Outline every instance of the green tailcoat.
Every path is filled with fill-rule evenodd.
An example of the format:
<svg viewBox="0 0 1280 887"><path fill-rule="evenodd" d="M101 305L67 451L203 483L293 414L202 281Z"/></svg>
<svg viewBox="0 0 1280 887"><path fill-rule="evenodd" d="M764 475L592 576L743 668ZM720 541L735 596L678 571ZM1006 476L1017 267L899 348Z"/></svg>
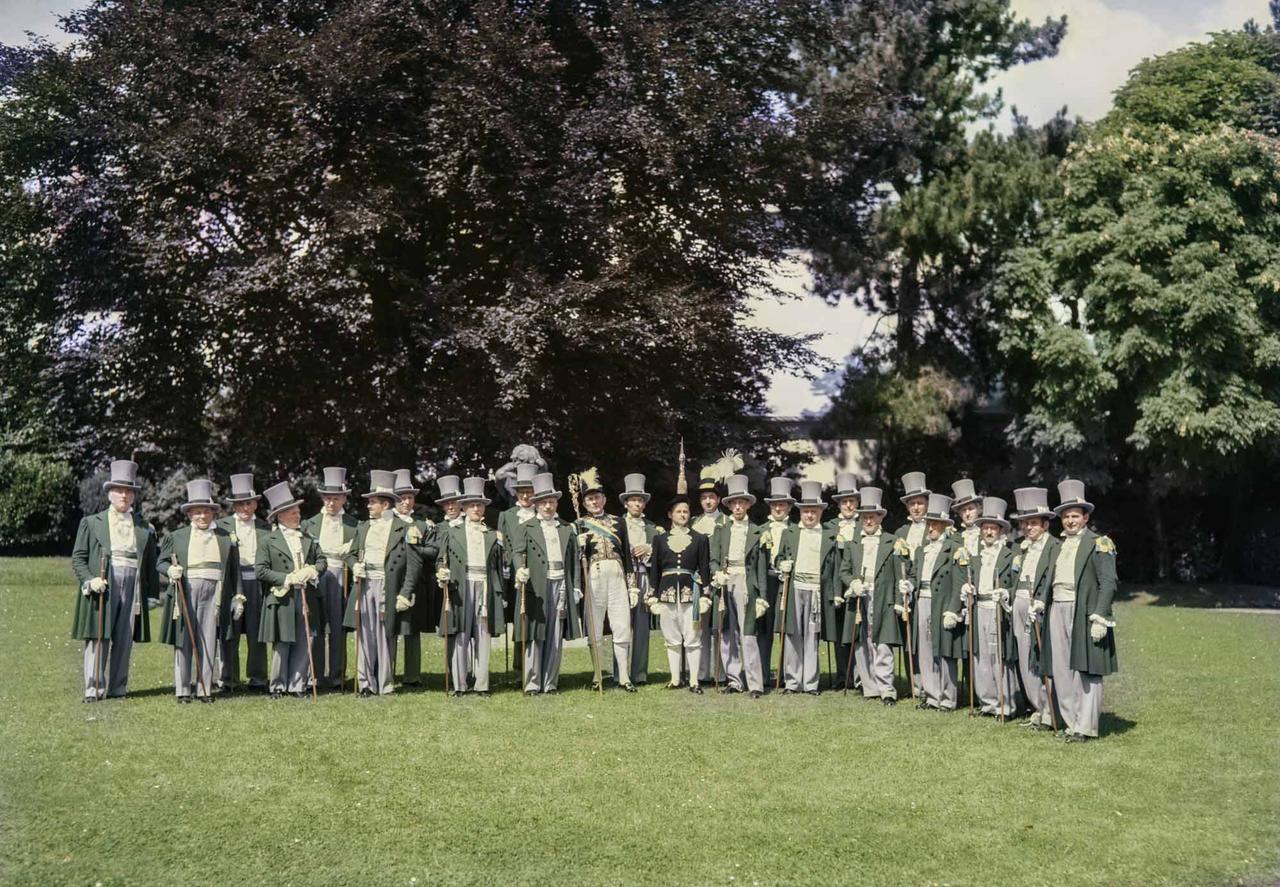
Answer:
<svg viewBox="0 0 1280 887"><path fill-rule="evenodd" d="M882 530L880 534L881 539L876 552L876 569L873 587L864 598L851 600L846 606L861 606L865 610L869 607L875 629L872 639L873 643L901 647L904 643L903 622L892 607L901 600L896 587L901 578L912 579L914 574L911 558L897 552L896 537ZM860 540L858 545L845 545L850 581L863 575L863 549ZM860 642L868 624L864 614L864 619L855 625L856 620L852 618L845 619L842 628L841 641L845 643Z"/></svg>
<svg viewBox="0 0 1280 887"><path fill-rule="evenodd" d="M1109 622L1113 621L1112 604L1117 585L1114 545L1109 538L1084 529L1075 562L1076 600L1074 610L1072 644L1070 663L1073 670L1103 677L1118 670L1114 630L1109 628L1102 642L1093 642L1089 633L1090 616L1098 615ZM1050 571L1042 600L1046 602L1046 622L1042 633L1044 644L1041 657L1041 668L1051 675L1051 646L1048 628L1053 597L1052 588L1055 566Z"/></svg>
<svg viewBox="0 0 1280 887"><path fill-rule="evenodd" d="M218 519L215 523L216 527L225 531L232 536L233 541L239 542L235 537L236 524L234 515L230 515ZM257 541L260 545L265 534L269 532L271 528L268 523L260 518L255 517L253 523L257 533ZM253 564L248 564L244 565L252 569ZM305 521L302 528L306 529L306 523Z"/></svg>
<svg viewBox="0 0 1280 887"><path fill-rule="evenodd" d="M383 566L384 574L383 596L384 616L384 630L389 638L398 634L406 635L412 633L411 622L412 607L404 612L396 612L396 598L402 593L408 596L411 592L408 583L411 563L420 560L418 546L410 544L410 537L422 539L421 531L414 525L401 520L393 515L390 519L392 523L387 542ZM357 563L362 559L371 522L360 521L351 548L352 563ZM348 594L343 621L344 628L353 631L356 627L356 609L358 594Z"/></svg>
<svg viewBox="0 0 1280 887"><path fill-rule="evenodd" d="M930 621L933 642L932 655L959 659L966 655L966 627L963 621L950 631L943 627L943 615L949 611L963 618L963 606L961 588L964 582L963 568L958 565L955 559L956 550L963 547L963 541L949 535L943 538L940 551L934 563L931 576L923 577L924 546L917 547L913 560L913 573L916 578L916 588L927 578L930 583L931 604ZM913 650L918 658L925 653L919 646L919 635L914 617L910 623L912 634Z"/></svg>
<svg viewBox="0 0 1280 887"><path fill-rule="evenodd" d="M466 537L466 519L456 527L445 522L437 525L442 530L435 540L438 547L437 558L447 558L450 578L448 583L449 617L446 630L449 635L458 632L463 596L463 584L466 580L468 548ZM496 530L485 526L485 606L491 637L500 635L505 632L502 565L503 551L498 542ZM445 595L441 594L441 611Z"/></svg>
<svg viewBox="0 0 1280 887"><path fill-rule="evenodd" d="M360 522L353 516L344 512L341 517L342 535L343 543L354 543L357 530ZM300 526L303 531L318 541L320 536L323 515L322 511L304 520ZM345 562L349 568L354 561L354 545L341 560Z"/></svg>
<svg viewBox="0 0 1280 887"><path fill-rule="evenodd" d="M1016 633L1011 613L1012 602L1017 576L1017 572L1013 565L1014 555L1012 547L1006 541L1000 547L995 570L993 575L994 587L1003 589L1009 594L1009 605L998 607L999 621L1003 658L1007 665L1017 665ZM971 556L972 580L976 592L979 584L983 543L979 542L979 554ZM965 655L968 655L968 639L966 635L965 648ZM977 604L975 600L975 621Z"/></svg>
<svg viewBox="0 0 1280 887"><path fill-rule="evenodd" d="M295 622L300 589L292 586L283 597L276 597L271 589L284 586L286 575L295 569L293 557L280 527L276 527L259 539L254 570L262 589L263 599L258 638L262 643L296 643ZM328 567L316 539L303 531L301 542L304 564L313 566L319 574ZM306 588L308 614L314 631L319 610L315 585Z"/></svg>
<svg viewBox="0 0 1280 887"><path fill-rule="evenodd" d="M519 538L519 547L514 554L515 564L528 566L530 577L525 589L525 615L522 620L519 614L519 593L518 589L514 621L514 641L524 643L527 639L544 640L547 632L546 609L548 585L547 573L551 559L541 527L534 521L523 526ZM565 640L585 636L575 600L582 587L580 553L577 542L577 527L557 518L556 523L559 545L559 554L563 562L565 589Z"/></svg>
<svg viewBox="0 0 1280 887"><path fill-rule="evenodd" d="M760 547L761 527L748 521L744 552L744 558L747 592L744 623L741 627L744 635L757 633L756 599L766 596L769 553ZM728 556L732 526L730 521L715 529L710 538L710 570L713 577L718 572L728 570L724 565ZM727 608L722 616L721 629L725 628L723 621L728 619Z"/></svg>
<svg viewBox="0 0 1280 887"><path fill-rule="evenodd" d="M1023 578L1029 578L1031 594L1034 600L1047 600L1049 590L1048 586L1053 574L1052 567L1060 552L1061 544L1059 539L1046 533L1045 545L1037 562L1034 576L1023 577L1022 568L1025 555L1020 543L1015 547L1014 568L1017 575L1015 579L1015 588ZM1039 662L1042 652L1037 641L1036 632L1033 627L1029 635L1031 661ZM1044 634L1044 622L1040 623L1040 634Z"/></svg>
<svg viewBox="0 0 1280 887"><path fill-rule="evenodd" d="M188 524L165 536L159 552L157 571L164 600L162 616L161 641L175 647L186 634L187 629L182 620L182 612L179 608L179 621L174 620L174 611L179 605L167 573L168 568L175 563L182 567L185 573L191 566L187 560L192 527ZM231 599L239 590L240 568L238 547L227 531L215 525L213 531L217 540L222 577L216 597L218 637L224 639L231 637ZM188 608L191 602L188 581L185 575L181 581L187 593Z"/></svg>
<svg viewBox="0 0 1280 887"><path fill-rule="evenodd" d="M78 583L73 615L72 638L80 640L101 639L101 635L108 633L116 614L117 605L110 594L82 594L80 590L91 579L100 576L100 571L105 570L109 582L111 574L111 549L107 510L84 517L80 522L71 558L71 566ZM132 516L138 564L136 593L141 605L140 615L133 617L133 638L136 643L149 642L151 638L148 600L159 597L159 587L155 578L158 547L154 531L135 511ZM102 633L98 629L99 612L105 604L106 608L102 615Z"/></svg>
<svg viewBox="0 0 1280 887"><path fill-rule="evenodd" d="M821 535L820 570L821 627L819 637L821 641L840 642L839 624L836 611L843 608L834 605L836 595L842 596L853 577L848 559L844 554L844 546L839 542L836 532L819 527L818 531ZM779 597L778 607L786 625L795 606L795 584L794 571L802 530L800 525L792 524L783 531L779 547L778 560L793 560L793 572L785 602Z"/></svg>
<svg viewBox="0 0 1280 887"><path fill-rule="evenodd" d="M408 621L401 621L401 634L409 634L435 630L437 626L436 608L439 604L438 587L434 577L434 569L423 569L424 564L428 561L434 564L436 550L436 524L428 519L415 518L413 522L414 533L410 533L407 537L418 567L406 575L405 591L413 598L413 605L407 613Z"/></svg>

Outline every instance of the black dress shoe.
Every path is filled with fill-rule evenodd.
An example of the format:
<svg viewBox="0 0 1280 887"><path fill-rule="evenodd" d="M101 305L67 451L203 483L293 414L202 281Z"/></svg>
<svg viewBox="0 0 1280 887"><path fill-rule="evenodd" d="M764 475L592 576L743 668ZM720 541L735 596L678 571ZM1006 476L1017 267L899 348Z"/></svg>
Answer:
<svg viewBox="0 0 1280 887"><path fill-rule="evenodd" d="M665 687L665 689L670 690L676 690L680 689L685 685L678 683L668 683Z"/></svg>
<svg viewBox="0 0 1280 887"><path fill-rule="evenodd" d="M796 691L789 688L784 687L781 691L783 695L794 695Z"/></svg>
<svg viewBox="0 0 1280 887"><path fill-rule="evenodd" d="M740 690L732 686L726 686L719 691L723 695L730 695L741 692Z"/></svg>
<svg viewBox="0 0 1280 887"><path fill-rule="evenodd" d="M897 700L890 697L882 697L881 700L882 704L886 706L896 706Z"/></svg>
<svg viewBox="0 0 1280 887"><path fill-rule="evenodd" d="M306 698L307 694L305 691L294 691L290 694L297 699L302 699Z"/></svg>
<svg viewBox="0 0 1280 887"><path fill-rule="evenodd" d="M542 693L543 696L560 696L560 691L557 687L553 687L549 690L543 690ZM595 686L590 689L595 689Z"/></svg>
<svg viewBox="0 0 1280 887"><path fill-rule="evenodd" d="M809 691L805 691L806 695L819 696L821 691L817 690L813 690Z"/></svg>
<svg viewBox="0 0 1280 887"><path fill-rule="evenodd" d="M190 696L180 696L175 698L178 704L189 704L192 700Z"/></svg>
<svg viewBox="0 0 1280 887"><path fill-rule="evenodd" d="M214 696L207 695L205 696L200 696L199 699L200 702L206 704L212 704L215 700Z"/></svg>
<svg viewBox="0 0 1280 887"><path fill-rule="evenodd" d="M635 685L630 683L622 684L622 688L625 692L632 693L636 693L637 689Z"/></svg>
<svg viewBox="0 0 1280 887"><path fill-rule="evenodd" d="M527 697L533 697L539 694L537 690L525 690L523 694Z"/></svg>
<svg viewBox="0 0 1280 887"><path fill-rule="evenodd" d="M460 690L456 690L451 694L455 698L462 698L464 695L464 691Z"/></svg>
<svg viewBox="0 0 1280 887"><path fill-rule="evenodd" d="M359 698L369 698L374 695L371 689L367 688L364 688L359 691Z"/></svg>
<svg viewBox="0 0 1280 887"><path fill-rule="evenodd" d="M273 690L269 692L272 699L281 699L284 695L283 691L279 690Z"/></svg>
<svg viewBox="0 0 1280 887"><path fill-rule="evenodd" d="M698 695L703 695L703 690L701 686L697 684L694 684L689 687L691 693Z"/></svg>
<svg viewBox="0 0 1280 887"><path fill-rule="evenodd" d="M98 700L96 696L92 696L83 698L83 703L88 704L96 703Z"/></svg>
<svg viewBox="0 0 1280 887"><path fill-rule="evenodd" d="M751 699L759 699L763 695L761 691L756 690L752 690L748 693Z"/></svg>
<svg viewBox="0 0 1280 887"><path fill-rule="evenodd" d="M1066 742L1072 743L1076 742L1081 743L1090 741L1093 738L1079 733L1067 733L1065 739Z"/></svg>

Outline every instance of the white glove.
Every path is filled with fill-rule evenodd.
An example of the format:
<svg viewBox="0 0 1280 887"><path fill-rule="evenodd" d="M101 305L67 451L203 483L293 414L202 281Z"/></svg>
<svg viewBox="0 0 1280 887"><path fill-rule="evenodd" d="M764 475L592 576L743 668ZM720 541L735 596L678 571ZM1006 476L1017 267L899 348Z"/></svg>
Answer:
<svg viewBox="0 0 1280 887"><path fill-rule="evenodd" d="M318 573L314 565L306 564L298 572L302 584L312 583L318 581Z"/></svg>
<svg viewBox="0 0 1280 887"><path fill-rule="evenodd" d="M93 577L88 581L87 586L88 590L97 593L103 593L108 589L109 585L108 581L100 577Z"/></svg>
<svg viewBox="0 0 1280 887"><path fill-rule="evenodd" d="M585 550L590 538L590 533L580 532L577 536L577 544L580 550Z"/></svg>
<svg viewBox="0 0 1280 887"><path fill-rule="evenodd" d="M901 605L894 605L894 610L903 621L907 621L907 616L905 608Z"/></svg>
<svg viewBox="0 0 1280 887"><path fill-rule="evenodd" d="M367 578L367 569L364 562L358 561L351 566L352 576L359 581Z"/></svg>
<svg viewBox="0 0 1280 887"><path fill-rule="evenodd" d="M637 587L631 587L628 592L629 598L629 604L631 608L635 608L639 601L639 592Z"/></svg>
<svg viewBox="0 0 1280 887"><path fill-rule="evenodd" d="M728 586L730 582L730 578L726 571L721 570L716 572L712 580L713 584L719 587L723 588Z"/></svg>
<svg viewBox="0 0 1280 887"><path fill-rule="evenodd" d="M993 600L1001 604L1007 603L1009 599L1009 594L1007 590L1002 588L995 588L992 593Z"/></svg>
<svg viewBox="0 0 1280 887"><path fill-rule="evenodd" d="M704 615L712 608L712 602L710 598L706 596L700 596L699 598L698 605L699 615Z"/></svg>
<svg viewBox="0 0 1280 887"><path fill-rule="evenodd" d="M961 588L961 595L966 598L972 598L974 594L974 588L971 583L965 582Z"/></svg>
<svg viewBox="0 0 1280 887"><path fill-rule="evenodd" d="M412 605L412 599L401 594L396 597L396 612L404 612L410 609Z"/></svg>
<svg viewBox="0 0 1280 887"><path fill-rule="evenodd" d="M832 602L834 607L839 607L843 606L844 602L844 598L839 595L835 595Z"/></svg>
<svg viewBox="0 0 1280 887"><path fill-rule="evenodd" d="M238 620L242 618L244 614L245 605L247 598L242 594L236 594L232 600L232 616L233 620Z"/></svg>
<svg viewBox="0 0 1280 887"><path fill-rule="evenodd" d="M302 581L300 578L300 570L295 570L286 574L285 579L285 587L302 585Z"/></svg>
<svg viewBox="0 0 1280 887"><path fill-rule="evenodd" d="M641 560L647 560L650 556L652 552L652 546L647 543L641 543L632 547L632 552L633 556Z"/></svg>
<svg viewBox="0 0 1280 887"><path fill-rule="evenodd" d="M757 618L763 618L769 607L769 603L767 599L763 598L757 598L755 601L755 610Z"/></svg>
<svg viewBox="0 0 1280 887"><path fill-rule="evenodd" d="M287 595L289 591L287 585L272 588L271 591L272 595L278 599L281 599Z"/></svg>
<svg viewBox="0 0 1280 887"><path fill-rule="evenodd" d="M443 585L445 583L449 581L450 577L450 572L448 568L444 566L441 566L437 568L436 574L437 582Z"/></svg>
<svg viewBox="0 0 1280 887"><path fill-rule="evenodd" d="M1103 641L1106 637L1108 628L1104 623L1095 621L1090 623L1089 632L1091 640L1096 643Z"/></svg>
<svg viewBox="0 0 1280 887"><path fill-rule="evenodd" d="M174 563L168 567L166 573L167 577L173 582L182 578L184 574L184 570L180 564Z"/></svg>
<svg viewBox="0 0 1280 887"><path fill-rule="evenodd" d="M899 593L905 596L910 594L913 590L913 585L911 581L907 579L903 579L898 582L897 589Z"/></svg>
<svg viewBox="0 0 1280 887"><path fill-rule="evenodd" d="M950 612L944 612L943 619L943 627L947 630L954 630L958 625L960 620L957 614Z"/></svg>
<svg viewBox="0 0 1280 887"><path fill-rule="evenodd" d="M655 596L649 596L645 602L647 607L651 613L656 613L659 611L660 603L659 599Z"/></svg>
<svg viewBox="0 0 1280 887"><path fill-rule="evenodd" d="M794 564L792 560L784 560L777 562L777 569L780 574L789 574L793 568Z"/></svg>
<svg viewBox="0 0 1280 887"><path fill-rule="evenodd" d="M141 615L141 601L140 597L135 596L132 606L132 615L136 617Z"/></svg>
<svg viewBox="0 0 1280 887"><path fill-rule="evenodd" d="M861 578L854 578L850 584L845 596L846 599L854 597L860 598L866 596L866 589L865 584Z"/></svg>
<svg viewBox="0 0 1280 887"><path fill-rule="evenodd" d="M1033 621L1039 619L1043 614L1045 610L1045 605L1044 601L1036 599L1031 602L1031 606L1029 612L1029 616Z"/></svg>
<svg viewBox="0 0 1280 887"><path fill-rule="evenodd" d="M528 568L524 566L517 568L515 575L515 579L518 584L523 584L528 582L530 577L530 572Z"/></svg>

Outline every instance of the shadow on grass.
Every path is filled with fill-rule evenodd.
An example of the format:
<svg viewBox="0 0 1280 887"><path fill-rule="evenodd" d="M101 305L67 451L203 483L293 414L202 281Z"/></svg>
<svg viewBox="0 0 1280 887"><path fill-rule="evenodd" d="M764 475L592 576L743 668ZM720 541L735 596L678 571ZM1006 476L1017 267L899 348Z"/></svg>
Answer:
<svg viewBox="0 0 1280 887"><path fill-rule="evenodd" d="M1210 609L1231 608L1266 609L1280 609L1280 588L1267 586L1232 584L1122 583L1115 597L1117 602L1131 602L1145 605Z"/></svg>
<svg viewBox="0 0 1280 887"><path fill-rule="evenodd" d="M1099 737L1107 737L1123 735L1136 727L1137 722L1110 712L1105 711L1100 715L1099 726Z"/></svg>

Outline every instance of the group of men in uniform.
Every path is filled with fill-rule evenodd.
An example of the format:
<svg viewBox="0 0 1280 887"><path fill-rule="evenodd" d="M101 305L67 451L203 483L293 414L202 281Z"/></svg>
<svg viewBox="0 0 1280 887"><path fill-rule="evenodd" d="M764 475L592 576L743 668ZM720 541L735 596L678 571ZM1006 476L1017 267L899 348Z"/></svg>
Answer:
<svg viewBox="0 0 1280 887"><path fill-rule="evenodd" d="M1051 509L1046 488L1017 488L1013 515L1002 498L977 496L972 480L956 481L949 496L930 491L919 471L902 477L906 522L891 534L884 529L883 491L839 473L828 503L817 481L770 478L765 521L750 520L756 499L734 453L703 471L695 504L683 491L667 503L665 529L645 516L651 499L641 474L626 475L616 515L594 469L569 479L576 519L565 520L553 476L521 463L514 479L514 503L489 527L485 478L439 477L440 522L416 516L418 494L409 470L371 472L364 521L348 514L347 470L325 467L320 512L305 520L288 481L256 493L251 474L232 475L226 517L207 478L188 482L184 526L160 539L132 508L138 491L136 463L112 462L106 510L82 519L71 560L79 586L72 636L84 640L85 702L126 694L131 644L150 640L149 601L163 597L161 640L173 646L176 699L207 702L239 685L240 639L247 643L247 685L276 697L342 688L347 670L347 632L355 633L355 688L363 697L393 693L398 647L404 646L403 684L420 684L423 633L444 637L445 687L452 695L489 694L492 639L512 631L523 693L557 693L564 640L585 637L592 650L596 690L606 663L615 686L630 693L649 680L649 633L660 630L668 658L669 686L700 694L710 684L726 694L820 693L820 643L827 642L831 684L892 706L898 697L895 663L919 708L957 710L966 684L971 712L1004 720L1024 712L1024 724L1080 741L1097 737L1104 676L1116 670L1112 599L1116 589L1115 544L1087 527L1093 510L1081 481L1064 479ZM601 661L606 624L612 638L610 662Z"/></svg>

